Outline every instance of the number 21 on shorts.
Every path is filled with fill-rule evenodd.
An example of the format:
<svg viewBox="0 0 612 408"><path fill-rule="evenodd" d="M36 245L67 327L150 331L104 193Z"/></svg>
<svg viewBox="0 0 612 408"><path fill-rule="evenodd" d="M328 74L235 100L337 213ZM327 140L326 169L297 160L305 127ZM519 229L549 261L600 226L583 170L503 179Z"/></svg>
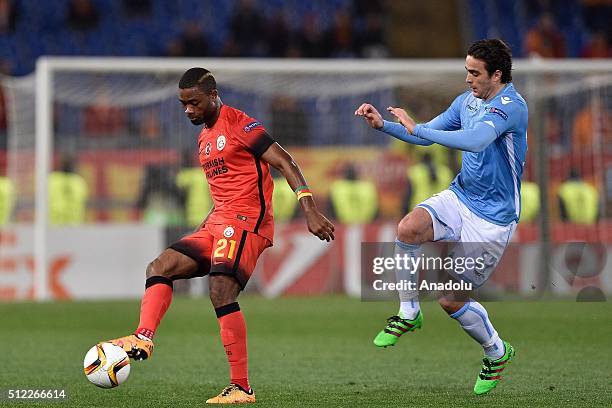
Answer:
<svg viewBox="0 0 612 408"><path fill-rule="evenodd" d="M236 242L233 238L229 240L225 238L220 238L216 243L216 247L213 256L215 260L219 258L225 258L229 260L233 259L235 252Z"/></svg>

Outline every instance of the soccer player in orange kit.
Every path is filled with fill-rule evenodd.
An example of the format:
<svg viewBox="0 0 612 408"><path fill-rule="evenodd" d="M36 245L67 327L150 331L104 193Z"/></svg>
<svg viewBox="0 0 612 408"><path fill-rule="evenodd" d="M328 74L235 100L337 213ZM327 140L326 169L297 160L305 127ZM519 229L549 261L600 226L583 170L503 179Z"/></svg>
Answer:
<svg viewBox="0 0 612 408"><path fill-rule="evenodd" d="M268 135L263 125L243 112L221 102L213 74L202 68L191 68L184 73L179 83L179 98L190 121L196 126L204 125L198 139L200 165L206 174L214 204L212 209L196 231L174 243L147 266L145 290L141 305L140 322L134 334L110 341L125 350L131 358L138 360L149 358L153 350L153 336L172 300L173 281L208 275L211 300L220 325L220 334L230 366L230 383L218 396L208 399L206 403L242 403L255 402L255 395L248 382L246 327L237 299L240 292L245 287L262 252L272 245L274 228L272 206L273 181L270 175L269 164L279 170L294 191L304 213L309 231L322 240L334 240L334 226L317 208L313 197L299 168L290 155Z"/></svg>

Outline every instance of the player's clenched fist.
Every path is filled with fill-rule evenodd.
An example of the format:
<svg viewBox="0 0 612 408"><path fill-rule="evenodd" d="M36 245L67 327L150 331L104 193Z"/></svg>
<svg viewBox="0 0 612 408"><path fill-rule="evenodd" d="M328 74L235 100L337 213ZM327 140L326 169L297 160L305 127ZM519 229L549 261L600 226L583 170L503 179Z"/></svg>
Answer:
<svg viewBox="0 0 612 408"><path fill-rule="evenodd" d="M381 115L373 105L367 103L363 103L355 112L355 115L358 116L364 117L369 126L374 127L372 128L378 129L383 127L383 119Z"/></svg>
<svg viewBox="0 0 612 408"><path fill-rule="evenodd" d="M334 225L322 214L317 210L313 210L306 213L307 223L309 231L320 239L328 242L335 239L334 234Z"/></svg>

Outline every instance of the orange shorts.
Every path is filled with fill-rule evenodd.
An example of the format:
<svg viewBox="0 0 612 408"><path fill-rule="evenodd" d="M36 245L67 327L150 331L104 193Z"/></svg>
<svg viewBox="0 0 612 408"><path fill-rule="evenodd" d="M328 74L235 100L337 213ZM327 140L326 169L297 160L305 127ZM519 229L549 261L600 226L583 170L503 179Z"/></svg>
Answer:
<svg viewBox="0 0 612 408"><path fill-rule="evenodd" d="M256 234L228 224L206 224L203 228L196 232L182 238L169 247L195 260L198 265L198 271L196 276L201 276L219 274L233 276L244 289L256 265L257 260L263 251L272 245L269 240Z"/></svg>

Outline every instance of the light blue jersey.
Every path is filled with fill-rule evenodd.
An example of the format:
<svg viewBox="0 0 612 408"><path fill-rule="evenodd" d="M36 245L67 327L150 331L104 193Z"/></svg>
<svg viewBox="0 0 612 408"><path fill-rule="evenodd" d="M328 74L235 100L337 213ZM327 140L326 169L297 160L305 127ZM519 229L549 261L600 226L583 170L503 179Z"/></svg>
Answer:
<svg viewBox="0 0 612 408"><path fill-rule="evenodd" d="M476 98L469 90L458 96L447 110L426 124L416 126L414 135L443 144L450 135L444 135L444 140L438 135L447 132L437 132L429 130L459 131L454 137L469 137L477 140L482 134L495 131L493 142L486 141L482 148L464 148L461 170L449 187L467 207L482 218L498 225L507 225L514 221L518 221L520 213L520 195L521 181L527 150L527 136L528 114L527 104L510 82L489 102ZM465 147L459 144L455 145L450 147Z"/></svg>

